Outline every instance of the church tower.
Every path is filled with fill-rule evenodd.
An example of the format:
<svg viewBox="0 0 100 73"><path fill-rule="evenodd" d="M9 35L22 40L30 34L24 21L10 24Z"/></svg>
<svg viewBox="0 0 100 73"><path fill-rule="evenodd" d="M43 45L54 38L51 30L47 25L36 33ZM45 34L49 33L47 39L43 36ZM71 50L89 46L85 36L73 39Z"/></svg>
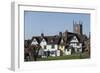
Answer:
<svg viewBox="0 0 100 73"><path fill-rule="evenodd" d="M83 31L82 26L82 22L79 21L78 23L73 21L73 32L76 33L81 34L82 36L83 32L82 29Z"/></svg>

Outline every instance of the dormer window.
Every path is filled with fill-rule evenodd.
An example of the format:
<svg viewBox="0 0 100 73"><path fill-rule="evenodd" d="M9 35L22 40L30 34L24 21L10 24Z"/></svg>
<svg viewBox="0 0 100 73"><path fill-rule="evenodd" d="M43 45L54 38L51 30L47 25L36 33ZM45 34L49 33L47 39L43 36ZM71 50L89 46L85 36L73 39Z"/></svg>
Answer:
<svg viewBox="0 0 100 73"><path fill-rule="evenodd" d="M36 42L36 39L32 40L35 42Z"/></svg>

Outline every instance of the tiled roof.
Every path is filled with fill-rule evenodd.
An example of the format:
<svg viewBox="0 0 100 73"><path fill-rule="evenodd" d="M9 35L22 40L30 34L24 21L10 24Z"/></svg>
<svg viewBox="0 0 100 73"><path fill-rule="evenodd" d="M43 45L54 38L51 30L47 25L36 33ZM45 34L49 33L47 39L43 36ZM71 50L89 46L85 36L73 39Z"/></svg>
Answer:
<svg viewBox="0 0 100 73"><path fill-rule="evenodd" d="M34 38L35 38L39 44L41 44L39 43L43 40L41 39L45 39L48 45L49 44L62 44L61 43L61 39L63 39L64 43L62 43L63 44L65 45L70 42L73 37L76 36L80 43L81 42L82 42L88 38L84 35L76 34L78 33L67 32L67 36L62 36L62 37L58 35L54 36L33 36L31 40L31 43ZM26 40L25 39L25 41L26 41Z"/></svg>

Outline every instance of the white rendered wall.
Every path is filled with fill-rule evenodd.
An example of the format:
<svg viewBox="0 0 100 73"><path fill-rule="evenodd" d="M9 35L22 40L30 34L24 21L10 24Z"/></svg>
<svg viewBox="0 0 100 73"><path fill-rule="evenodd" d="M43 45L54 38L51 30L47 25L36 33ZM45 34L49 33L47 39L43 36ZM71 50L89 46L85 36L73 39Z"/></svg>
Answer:
<svg viewBox="0 0 100 73"><path fill-rule="evenodd" d="M66 48L65 53L65 55L71 55L71 49L67 50Z"/></svg>
<svg viewBox="0 0 100 73"><path fill-rule="evenodd" d="M44 46L47 46L47 42L43 39L40 44L41 47L44 48Z"/></svg>
<svg viewBox="0 0 100 73"><path fill-rule="evenodd" d="M59 45L54 45L54 48L52 48L52 45L47 45L47 49L50 51L53 51L57 50L58 46Z"/></svg>

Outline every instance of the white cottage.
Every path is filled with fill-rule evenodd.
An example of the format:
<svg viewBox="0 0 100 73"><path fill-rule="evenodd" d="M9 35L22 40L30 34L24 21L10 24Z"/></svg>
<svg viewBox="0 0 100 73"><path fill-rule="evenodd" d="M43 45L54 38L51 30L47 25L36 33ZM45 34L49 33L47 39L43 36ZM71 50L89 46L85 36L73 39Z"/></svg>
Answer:
<svg viewBox="0 0 100 73"><path fill-rule="evenodd" d="M81 52L82 52L82 44L79 40L78 38L79 37L73 36L70 42L69 46L73 47L76 53Z"/></svg>
<svg viewBox="0 0 100 73"><path fill-rule="evenodd" d="M54 36L49 36L51 37L47 37L48 41L47 48L50 52L50 56L57 56L58 44L58 38Z"/></svg>
<svg viewBox="0 0 100 73"><path fill-rule="evenodd" d="M56 54L58 46L57 44L49 44L48 43L47 48L50 52L50 56L56 56Z"/></svg>
<svg viewBox="0 0 100 73"><path fill-rule="evenodd" d="M40 42L40 46L41 46L40 52L42 57L43 58L47 57L47 50L48 52L47 46L47 42L45 38L42 38Z"/></svg>
<svg viewBox="0 0 100 73"><path fill-rule="evenodd" d="M45 38L43 38L40 43L40 45L44 50L45 51L49 50L47 48L47 42Z"/></svg>

